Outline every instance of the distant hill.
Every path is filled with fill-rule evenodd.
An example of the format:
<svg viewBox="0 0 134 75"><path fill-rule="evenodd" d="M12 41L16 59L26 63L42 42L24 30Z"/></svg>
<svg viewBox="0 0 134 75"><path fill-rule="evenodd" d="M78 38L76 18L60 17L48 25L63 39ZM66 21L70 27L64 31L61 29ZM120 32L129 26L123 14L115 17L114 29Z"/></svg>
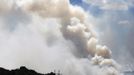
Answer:
<svg viewBox="0 0 134 75"><path fill-rule="evenodd" d="M127 71L123 73L125 74L123 75L134 75L134 71Z"/></svg>
<svg viewBox="0 0 134 75"><path fill-rule="evenodd" d="M9 70L2 68L0 68L0 75L57 75L57 74L53 72L45 74L37 73L36 71L29 69L27 69L27 68L23 66L18 69L10 70ZM59 73L58 75L60 75Z"/></svg>

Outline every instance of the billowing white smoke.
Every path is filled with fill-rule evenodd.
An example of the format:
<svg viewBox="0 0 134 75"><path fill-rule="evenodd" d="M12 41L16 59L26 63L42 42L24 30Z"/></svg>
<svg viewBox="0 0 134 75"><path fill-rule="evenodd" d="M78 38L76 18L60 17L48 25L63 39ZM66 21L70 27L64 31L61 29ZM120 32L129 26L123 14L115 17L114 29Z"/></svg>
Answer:
<svg viewBox="0 0 134 75"><path fill-rule="evenodd" d="M90 28L90 22L85 21L88 19L88 14L81 8L77 6L74 6L70 4L69 0L8 0L11 1L10 3L6 0L1 0L0 5L0 13L2 13L0 23L0 51L1 49L0 58L0 66L2 67L9 68L9 69L18 67L22 65L24 65L43 73L48 72L55 70L60 70L63 74L68 75L102 75L120 75L120 73L118 65L112 58L111 60L111 52L109 48L100 44L93 31L93 28Z"/></svg>

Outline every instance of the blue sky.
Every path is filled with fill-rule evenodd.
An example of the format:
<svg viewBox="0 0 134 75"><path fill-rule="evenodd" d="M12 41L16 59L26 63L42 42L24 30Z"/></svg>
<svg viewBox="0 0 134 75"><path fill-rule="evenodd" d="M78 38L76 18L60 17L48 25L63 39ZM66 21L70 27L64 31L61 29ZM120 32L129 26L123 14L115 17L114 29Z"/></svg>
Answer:
<svg viewBox="0 0 134 75"><path fill-rule="evenodd" d="M84 10L88 12L91 17L90 20L93 21L95 21L91 23L95 26L96 30L98 33L99 34L98 37L99 38L101 43L108 45L109 46L113 53L113 57L122 64L130 64L134 63L134 44L134 38L133 40L134 34L134 1L132 0L82 0L70 0L70 2L74 5L78 5L85 9ZM124 62L123 62L124 60L128 60Z"/></svg>
<svg viewBox="0 0 134 75"><path fill-rule="evenodd" d="M53 68L58 70L62 69L67 70L67 74L71 75L70 72L77 72L71 74L76 75L87 75L92 74L93 71L96 74L97 67L92 65L88 59L93 58L91 57L88 58L88 54L93 56L96 51L98 55L99 47L101 50L99 52L100 54L102 49L105 49L105 44L108 49L106 48L106 53L109 49L112 51L112 58L111 59L115 60L124 67L126 65L130 64L134 71L134 38L133 40L134 34L134 0L69 0L74 6L68 5L68 0L56 0L54 3L54 0L29 0L27 3L27 0L0 0L0 28L0 48L1 52L0 57L0 65L7 68L11 68L23 65L34 67L43 72L45 70L52 71ZM92 37L92 32L90 35L90 30L93 31L97 37L97 38ZM82 7L84 11L78 7L76 9L74 5ZM99 61L100 57L95 57L95 61ZM88 23L81 24L81 22L86 22ZM87 16L86 20L82 19ZM108 52L108 56L110 55L109 50ZM85 28L89 26L91 28ZM99 40L99 44L97 41L95 40ZM107 56L107 53L103 54ZM103 63L103 60L99 62ZM102 66L99 63L98 66ZM93 43L93 48L91 47ZM102 45L100 47L98 45ZM101 56L105 58L105 56ZM91 39L90 37L91 34ZM104 65L105 67L105 62ZM124 68L127 69L129 68ZM97 43L97 47L96 44Z"/></svg>

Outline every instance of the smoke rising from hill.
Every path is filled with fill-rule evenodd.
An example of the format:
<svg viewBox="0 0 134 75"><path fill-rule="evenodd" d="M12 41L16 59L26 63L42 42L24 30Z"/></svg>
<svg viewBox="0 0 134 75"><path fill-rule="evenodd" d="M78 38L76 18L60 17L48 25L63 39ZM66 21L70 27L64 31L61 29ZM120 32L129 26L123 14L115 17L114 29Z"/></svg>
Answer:
<svg viewBox="0 0 134 75"><path fill-rule="evenodd" d="M1 12L0 23L0 51L1 49L0 58L0 66L3 67L11 69L23 65L34 68L36 70L40 72L49 72L55 70L53 69L60 70L63 74L68 75L89 75L87 74L94 75L120 75L120 73L118 65L111 57L112 52L110 50L107 46L103 45L100 44L93 29L91 24L87 21L89 13L88 15L81 7L71 5L69 1L70 0L8 0L1 0L0 8Z"/></svg>

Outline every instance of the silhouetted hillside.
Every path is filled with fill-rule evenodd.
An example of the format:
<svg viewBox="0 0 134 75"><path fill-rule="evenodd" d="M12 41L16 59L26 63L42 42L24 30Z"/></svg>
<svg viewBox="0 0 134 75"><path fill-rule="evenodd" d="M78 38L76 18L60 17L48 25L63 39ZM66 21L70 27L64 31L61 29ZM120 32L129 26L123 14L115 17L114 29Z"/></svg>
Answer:
<svg viewBox="0 0 134 75"><path fill-rule="evenodd" d="M0 68L0 75L56 75L56 74L52 72L50 73L45 74L37 73L36 71L28 69L25 67L23 66L18 69L10 70L9 70L2 68Z"/></svg>

